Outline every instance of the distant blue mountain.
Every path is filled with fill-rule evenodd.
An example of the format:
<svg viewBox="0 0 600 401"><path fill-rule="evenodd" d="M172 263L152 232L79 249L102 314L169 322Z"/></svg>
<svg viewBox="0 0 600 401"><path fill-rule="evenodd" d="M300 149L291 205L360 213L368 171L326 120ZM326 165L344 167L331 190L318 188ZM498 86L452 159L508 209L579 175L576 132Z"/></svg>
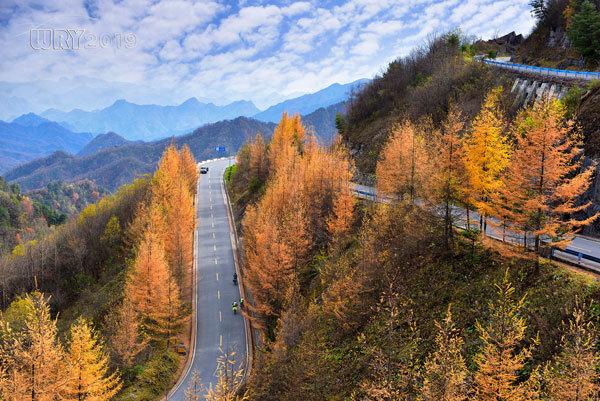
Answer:
<svg viewBox="0 0 600 401"><path fill-rule="evenodd" d="M8 170L20 164L36 158L46 156L58 150L75 153L82 149L93 137L90 133L75 133L56 123L47 120L32 113L17 118L11 123L0 121L0 172Z"/></svg>
<svg viewBox="0 0 600 401"><path fill-rule="evenodd" d="M134 104L122 99L117 101L110 106L101 110L87 111L76 109L66 112L50 108L41 114L44 117L80 131L85 131L97 134L111 131L117 132L128 140L152 140L182 134L202 125L240 116L249 116L255 114L259 111L251 101L239 101L223 106L217 106L212 103L202 103L195 98L191 98L176 106L142 105Z"/></svg>
<svg viewBox="0 0 600 401"><path fill-rule="evenodd" d="M27 113L16 118L11 122L27 127L36 127L42 124L46 123L50 123L51 121L38 115L34 113Z"/></svg>
<svg viewBox="0 0 600 401"><path fill-rule="evenodd" d="M284 101L280 103L270 107L266 110L256 114L252 117L261 121L272 122L278 122L281 118L282 113L286 111L291 114L298 113L305 115L313 112L321 108L326 108L330 106L347 100L351 89L369 81L366 79L362 79L346 84L334 84L315 93L305 95Z"/></svg>

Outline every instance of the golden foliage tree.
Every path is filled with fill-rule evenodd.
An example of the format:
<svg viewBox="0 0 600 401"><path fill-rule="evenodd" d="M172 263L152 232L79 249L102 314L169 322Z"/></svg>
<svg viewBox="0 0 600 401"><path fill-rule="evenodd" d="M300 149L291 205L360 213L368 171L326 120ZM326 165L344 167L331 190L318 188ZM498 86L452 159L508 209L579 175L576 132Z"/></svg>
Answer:
<svg viewBox="0 0 600 401"><path fill-rule="evenodd" d="M306 134L306 129L301 120L300 116L296 114L290 117L287 112L284 112L280 121L275 130L269 146L268 155L270 170L273 174L279 174L285 164L289 169L292 165L290 162L302 152Z"/></svg>
<svg viewBox="0 0 600 401"><path fill-rule="evenodd" d="M595 343L596 330L592 323L587 321L585 313L585 305L581 306L577 304L561 341L562 349L551 367L546 369L545 374L547 382L546 386L549 399L565 401L579 401L596 399L599 392L598 387L599 375L597 369L600 363L600 358Z"/></svg>
<svg viewBox="0 0 600 401"><path fill-rule="evenodd" d="M0 398L10 400L26 400L53 401L61 398L62 393L70 377L68 365L65 360L65 351L57 339L57 333L56 320L51 318L47 299L39 291L25 295L22 299L23 314L18 322L2 321L2 341L0 345L0 367L1 371L0 388Z"/></svg>
<svg viewBox="0 0 600 401"><path fill-rule="evenodd" d="M540 246L540 237L556 238L555 245L564 246L570 242L574 233L597 218L598 214L582 220L575 218L573 214L584 210L590 206L591 201L577 205L575 201L588 189L594 168L581 169L582 144L578 136L572 134L573 128L572 124L565 121L564 111L557 101L542 101L521 113L515 125L516 148L506 175L503 194L508 204L505 213L517 228L523 232L529 228L534 231L536 252Z"/></svg>
<svg viewBox="0 0 600 401"><path fill-rule="evenodd" d="M427 153L423 136L418 127L406 119L402 124L395 125L392 130L391 135L383 150L376 169L378 189L385 193L396 196L401 200L407 195L412 204L424 184L427 161Z"/></svg>
<svg viewBox="0 0 600 401"><path fill-rule="evenodd" d="M519 345L525 334L526 324L521 312L525 299L514 300L514 288L508 280L508 269L501 283L496 285L497 289L497 300L490 305L491 313L488 323L484 325L477 321L476 325L480 338L483 343L482 350L473 358L478 368L474 378L476 399L483 401L495 401L500 400L513 401L528 400L528 383L518 383L518 371L523 368L531 353L530 349L519 349Z"/></svg>
<svg viewBox="0 0 600 401"><path fill-rule="evenodd" d="M258 179L260 183L265 183L269 172L267 154L267 146L260 132L259 131L249 146L249 177Z"/></svg>
<svg viewBox="0 0 600 401"><path fill-rule="evenodd" d="M198 180L199 176L197 164L192 153L187 144L184 144L179 153L179 168L182 176L188 188L188 192L190 193L193 198L196 192L196 184Z"/></svg>
<svg viewBox="0 0 600 401"><path fill-rule="evenodd" d="M140 319L130 298L126 296L121 304L111 317L114 329L114 333L110 342L110 348L112 357L122 367L127 367L131 366L135 358L147 345L147 339L142 334L140 328Z"/></svg>
<svg viewBox="0 0 600 401"><path fill-rule="evenodd" d="M450 250L453 246L454 220L452 206L456 203L465 200L467 192L465 170L463 162L463 148L461 135L465 124L460 112L455 107L451 107L440 131L433 135L432 147L433 151L431 155L432 165L430 182L434 200L443 205L444 221L444 229L446 245Z"/></svg>
<svg viewBox="0 0 600 401"><path fill-rule="evenodd" d="M436 326L438 330L435 341L434 352L428 359L425 364L425 369L423 383L420 394L419 399L423 401L461 401L467 399L467 392L465 380L468 372L466 366L462 353L463 341L459 332L454 325L449 306L445 319L441 322L436 322Z"/></svg>
<svg viewBox="0 0 600 401"><path fill-rule="evenodd" d="M109 374L108 359L100 342L98 336L87 321L80 317L71 328L67 354L67 362L69 366L70 377L63 395L63 399L77 401L100 401L109 400L118 392L121 387L120 379L115 373Z"/></svg>
<svg viewBox="0 0 600 401"><path fill-rule="evenodd" d="M504 123L500 117L499 104L499 99L502 87L493 90L486 96L481 110L473 122L471 129L464 138L464 162L467 175L472 192L471 202L478 210L481 216L480 223L480 228L485 234L487 223L487 217L494 212L492 201L501 185L501 175L508 165L510 156L510 146L504 134Z"/></svg>
<svg viewBox="0 0 600 401"><path fill-rule="evenodd" d="M169 266L178 283L182 288L187 282L191 271L193 255L193 233L194 221L193 194L195 190L195 181L190 181L197 179L193 158L188 150L188 156L183 156L186 154L185 149L180 153L172 144L165 151L159 163L159 167L155 173L153 183L153 202L162 214L164 223L163 240Z"/></svg>
<svg viewBox="0 0 600 401"><path fill-rule="evenodd" d="M159 341L166 338L168 348L171 339L176 335L177 329L182 323L181 304L179 297L179 289L168 267L163 242L163 236L159 230L160 224L153 224L154 218L160 219L155 207L150 207L149 223L138 247L136 257L126 287L126 297L130 297L135 309L141 319L143 330L154 340Z"/></svg>

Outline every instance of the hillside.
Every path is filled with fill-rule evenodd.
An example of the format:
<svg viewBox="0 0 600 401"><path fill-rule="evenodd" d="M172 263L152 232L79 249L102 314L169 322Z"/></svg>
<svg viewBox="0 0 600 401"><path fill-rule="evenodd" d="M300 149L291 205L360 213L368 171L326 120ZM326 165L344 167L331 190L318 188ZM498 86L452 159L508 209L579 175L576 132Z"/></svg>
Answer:
<svg viewBox="0 0 600 401"><path fill-rule="evenodd" d="M215 146L225 146L227 150L225 156L234 154L244 141L261 131L268 138L273 130L274 124L262 122L252 119L241 117L234 120L223 121L201 127L186 135L148 143L127 141L117 134L113 133L98 136L93 140L76 156L60 152L19 166L7 172L6 177L9 181L18 183L25 189L41 188L56 180L72 183L82 180L90 180L100 186L113 191L122 185L129 182L139 175L152 173L162 152L171 141L179 146L185 143L189 146L197 160L203 160L222 155L214 152ZM335 114L343 111L343 104L337 104L315 111L305 117L306 124L314 128L316 134L324 143L328 143L336 132L335 125Z"/></svg>
<svg viewBox="0 0 600 401"><path fill-rule="evenodd" d="M0 172L6 171L22 163L41 157L46 156L58 150L75 153L81 149L92 139L92 135L88 133L79 133L73 132L56 123L31 114L19 117L10 123L0 121Z"/></svg>
<svg viewBox="0 0 600 401"><path fill-rule="evenodd" d="M395 131L377 167L378 184L385 193L398 195L380 203L357 199L348 193L350 156L343 149L319 148L310 144L295 120L281 122L271 143L256 138L242 148L227 184L243 231L244 284L253 296L248 314L259 333L259 344L245 394L248 400L467 400L469 394L492 394L488 400L496 399L498 384L522 401L571 399L564 395L580 389L592 400L598 391L595 367L600 361L597 345L599 321L595 305L600 299L597 275L574 272L571 268L543 258L527 250L487 238L476 228L461 230L453 227L457 215L440 216L439 202L454 203L460 199L464 183L460 160L445 165L461 141L469 141L473 132L485 132L500 99L500 90L488 95L477 116L486 115L485 122L478 118L464 130L455 110L445 119L441 136L422 136L428 126L405 125ZM536 129L556 104L527 109L521 131L528 139L540 134ZM519 177L517 163L529 163L534 157L521 158L522 148L515 146L510 176ZM415 189L419 203L402 194ZM550 145L559 149L570 140L561 140ZM552 220L565 231L569 222ZM480 155L478 149L464 148L469 155ZM511 219L509 224L529 224Z"/></svg>
<svg viewBox="0 0 600 401"><path fill-rule="evenodd" d="M71 184L67 184L61 181L57 181L47 185L43 188L26 192L25 195L34 201L52 208L58 212L69 216L73 216L78 214L88 206L97 202L109 194L107 190L101 187L95 185L89 181L82 181Z"/></svg>
<svg viewBox="0 0 600 401"><path fill-rule="evenodd" d="M35 198L21 192L19 185L15 184L10 184L2 177L0 177L0 258L5 254L14 250L17 245L33 240L41 238L53 231L54 227L62 224L66 222L68 216L61 211L57 211L54 205L49 205Z"/></svg>
<svg viewBox="0 0 600 401"><path fill-rule="evenodd" d="M127 140L121 136L113 132L109 132L104 134L100 134L95 137L82 149L75 155L80 156L84 156L95 153L99 151L113 147L123 146L134 142ZM140 143L143 141L138 141L136 142Z"/></svg>
<svg viewBox="0 0 600 401"><path fill-rule="evenodd" d="M476 115L487 92L496 86L503 85L507 89L505 93L506 113L513 114L517 111L511 108L512 101L508 92L513 82L510 76L502 71L492 69L471 60L468 49L470 45L466 39L455 33L451 33L431 42L427 47L416 50L410 56L393 61L382 75L374 78L362 91L358 92L348 101L349 105L341 134L344 140L355 154L357 167L364 173L374 173L381 149L386 140L393 125L406 117L416 122L428 116L437 127L444 118L451 104L459 108L469 120Z"/></svg>
<svg viewBox="0 0 600 401"><path fill-rule="evenodd" d="M196 159L203 160L218 156L214 151L214 146L225 146L229 151L225 156L232 153L231 149L236 149L251 136L260 131L268 135L273 131L273 125L242 117L235 119L206 125L186 135L148 143L137 143L105 149L95 153L83 156L70 155L63 152L57 152L53 155L24 164L7 172L6 177L9 181L18 183L25 189L33 189L43 187L56 180L72 183L86 179L94 182L95 184L113 191L141 175L152 173L164 149L173 141L177 145L188 144Z"/></svg>

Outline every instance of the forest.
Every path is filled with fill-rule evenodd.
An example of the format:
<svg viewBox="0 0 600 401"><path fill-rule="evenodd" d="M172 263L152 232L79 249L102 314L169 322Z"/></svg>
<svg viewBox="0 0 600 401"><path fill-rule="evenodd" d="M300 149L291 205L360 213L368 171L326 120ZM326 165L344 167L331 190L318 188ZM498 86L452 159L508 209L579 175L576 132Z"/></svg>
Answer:
<svg viewBox="0 0 600 401"><path fill-rule="evenodd" d="M85 208L78 217L57 228L49 236L24 243L2 259L2 295L3 311L0 321L0 398L8 400L86 400L135 399L154 400L173 384L175 373L182 359L173 349L182 341L189 341L188 319L190 311L194 200L198 175L194 158L186 145L180 151L170 145L165 151L153 176L145 176L122 188L115 194Z"/></svg>
<svg viewBox="0 0 600 401"><path fill-rule="evenodd" d="M600 293L596 278L545 258L544 248L565 246L574 232L598 217L581 217L588 204L576 202L589 186L593 168L581 166L583 151L580 132L562 102L541 100L508 119L501 107L502 87L488 91L477 114L471 121L452 104L439 125L428 116L414 121L408 117L391 126L375 168L378 188L388 201L375 203L357 199L349 192L356 171L346 145L339 139L326 146L319 144L297 115L284 115L269 143L259 134L241 148L229 185L241 223L244 246L244 279L253 297L248 316L261 332L256 363L241 399L264 400L355 400L591 400L598 396L598 304ZM529 233L535 240L535 250L486 238L487 225L509 232ZM454 206L478 212L481 218L469 223L469 229L458 229Z"/></svg>

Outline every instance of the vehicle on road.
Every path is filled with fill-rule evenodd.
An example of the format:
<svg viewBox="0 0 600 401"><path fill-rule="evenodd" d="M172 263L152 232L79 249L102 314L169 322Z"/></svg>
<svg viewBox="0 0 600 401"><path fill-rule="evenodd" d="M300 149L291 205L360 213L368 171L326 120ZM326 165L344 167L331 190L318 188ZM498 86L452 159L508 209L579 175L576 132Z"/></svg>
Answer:
<svg viewBox="0 0 600 401"><path fill-rule="evenodd" d="M203 174L207 174L209 170L209 168L207 167L200 167L200 173Z"/></svg>

